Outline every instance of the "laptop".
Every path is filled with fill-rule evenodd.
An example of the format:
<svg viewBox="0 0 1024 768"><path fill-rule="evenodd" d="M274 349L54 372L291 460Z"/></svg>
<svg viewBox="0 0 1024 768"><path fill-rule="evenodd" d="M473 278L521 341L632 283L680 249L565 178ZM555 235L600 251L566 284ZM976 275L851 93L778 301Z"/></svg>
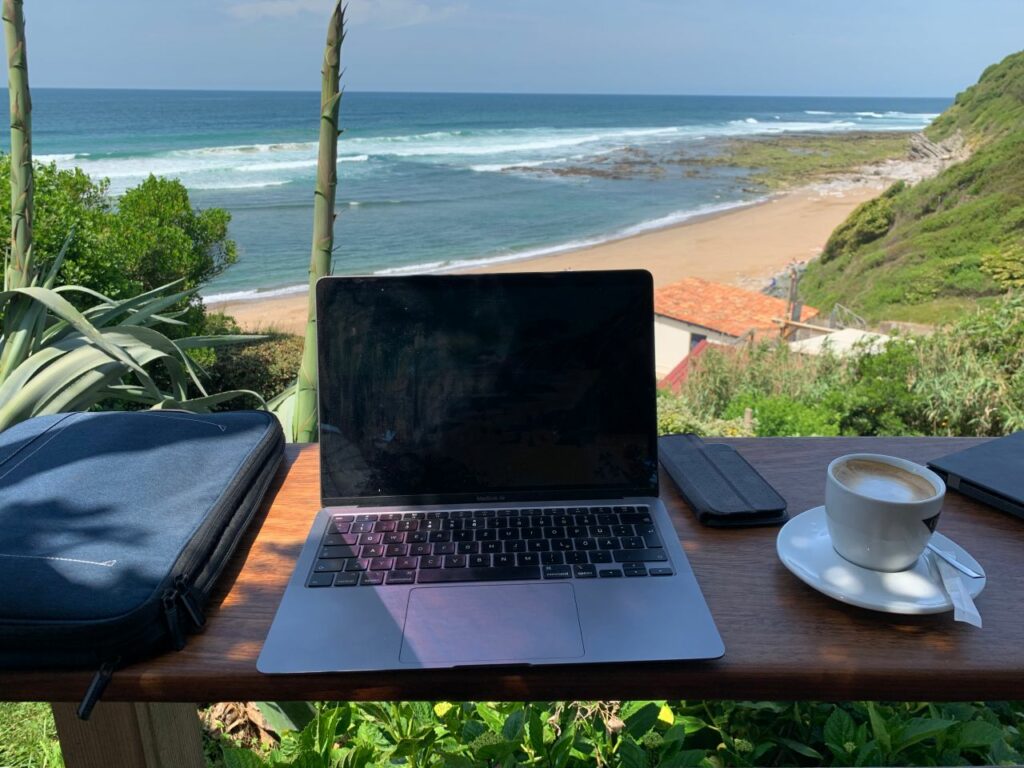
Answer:
<svg viewBox="0 0 1024 768"><path fill-rule="evenodd" d="M551 273L322 278L317 284L321 503L256 665L263 673L309 673L436 668L475 665L530 665L711 659L724 654L722 641L658 492L652 277L644 270Z"/></svg>

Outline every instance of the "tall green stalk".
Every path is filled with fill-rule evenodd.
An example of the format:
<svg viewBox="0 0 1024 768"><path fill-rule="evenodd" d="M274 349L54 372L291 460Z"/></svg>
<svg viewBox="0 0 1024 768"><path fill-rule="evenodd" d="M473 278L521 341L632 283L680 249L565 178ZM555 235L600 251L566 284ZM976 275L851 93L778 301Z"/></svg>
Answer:
<svg viewBox="0 0 1024 768"><path fill-rule="evenodd" d="M315 302L315 284L320 277L330 274L333 244L335 198L337 179L337 162L338 118L340 98L340 52L344 37L344 10L339 0L334 8L329 25L322 69L321 107L317 179L314 200L314 223L309 275L308 315L302 359L296 386L293 421L294 439L298 442L316 441L318 437L317 369L317 336Z"/></svg>
<svg viewBox="0 0 1024 768"><path fill-rule="evenodd" d="M4 289L9 290L27 287L33 283L34 273L32 262L32 226L34 199L34 186L31 144L31 109L22 0L3 0L3 23L8 66L11 143L10 183L11 187L11 230L10 245L4 266ZM5 342L0 353L0 380L4 379L31 354L37 331L41 331L44 313L40 306L22 296L17 296L5 308L3 320Z"/></svg>
<svg viewBox="0 0 1024 768"><path fill-rule="evenodd" d="M21 288L28 283L32 256L32 222L34 189L31 144L31 108L22 0L3 0L3 23L8 62L11 143L11 242L5 270L5 289Z"/></svg>

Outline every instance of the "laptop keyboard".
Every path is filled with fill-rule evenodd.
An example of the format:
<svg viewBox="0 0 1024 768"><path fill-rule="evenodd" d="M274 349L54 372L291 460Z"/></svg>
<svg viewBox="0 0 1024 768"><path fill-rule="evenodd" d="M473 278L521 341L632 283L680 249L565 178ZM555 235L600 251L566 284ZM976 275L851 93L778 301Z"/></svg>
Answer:
<svg viewBox="0 0 1024 768"><path fill-rule="evenodd" d="M399 585L521 580L630 578L668 576L674 574L647 506L585 507L457 510L449 511L334 514L322 538L314 565L307 581L307 587Z"/></svg>

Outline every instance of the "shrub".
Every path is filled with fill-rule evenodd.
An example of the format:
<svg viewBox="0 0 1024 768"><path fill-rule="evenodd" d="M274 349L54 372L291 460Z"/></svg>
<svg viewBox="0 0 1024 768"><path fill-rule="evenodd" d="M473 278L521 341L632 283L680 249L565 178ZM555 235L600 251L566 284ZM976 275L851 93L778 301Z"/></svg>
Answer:
<svg viewBox="0 0 1024 768"><path fill-rule="evenodd" d="M282 391L293 382L302 356L303 338L297 335L285 334L273 334L267 340L241 345L215 349L215 361L205 367L209 376L208 388L212 391L246 389L256 391L268 400ZM213 328L221 327L220 333L238 332L237 326L232 319L223 315L211 315ZM257 402L249 402L246 406L255 407Z"/></svg>
<svg viewBox="0 0 1024 768"><path fill-rule="evenodd" d="M74 233L62 268L59 283L81 285L116 299L123 299L182 278L184 288L194 288L215 276L236 260L236 245L228 236L229 212L216 208L200 211L192 208L186 188L177 180L151 177L116 200L109 196L107 180L94 181L80 169L63 170L52 163L35 165L35 203L33 224L34 252L44 274L70 232ZM10 156L0 154L0 188L10 186ZM0 220L10 220L10 196L0 196Z"/></svg>
<svg viewBox="0 0 1024 768"><path fill-rule="evenodd" d="M803 402L785 395L758 396L751 394L745 394L736 398L731 402L724 415L726 419L741 418L746 409L750 409L756 422L756 433L757 437L776 436L835 436L840 434L838 413L827 405Z"/></svg>
<svg viewBox="0 0 1024 768"><path fill-rule="evenodd" d="M821 262L826 263L842 255L851 253L858 247L874 241L888 233L895 220L893 197L905 188L905 183L901 181L894 184L879 197L868 201L857 207L851 214L830 236L821 255Z"/></svg>
<svg viewBox="0 0 1024 768"><path fill-rule="evenodd" d="M752 436L754 431L745 425L742 418L724 419L711 418L706 420L697 416L684 398L673 396L669 391L661 390L658 394L657 404L658 410L658 435L670 434L691 433L701 436L725 436L729 437Z"/></svg>
<svg viewBox="0 0 1024 768"><path fill-rule="evenodd" d="M962 319L957 324L928 336L893 337L879 352L863 347L844 360L830 355L811 357L792 352L785 344L764 341L744 348L711 347L697 359L677 398L665 392L658 406L663 420L696 425L690 432L740 422L746 408L753 410L757 435L997 435L1024 428L1024 294L1008 296Z"/></svg>

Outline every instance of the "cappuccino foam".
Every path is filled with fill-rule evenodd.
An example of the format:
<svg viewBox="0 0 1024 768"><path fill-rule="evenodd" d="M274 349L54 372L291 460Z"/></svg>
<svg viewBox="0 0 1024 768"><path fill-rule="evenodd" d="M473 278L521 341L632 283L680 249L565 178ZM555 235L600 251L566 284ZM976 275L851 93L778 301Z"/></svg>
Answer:
<svg viewBox="0 0 1024 768"><path fill-rule="evenodd" d="M922 501L936 495L936 490L927 479L894 465L868 459L851 459L834 468L833 473L837 481L850 490L858 494L880 500L902 502Z"/></svg>

